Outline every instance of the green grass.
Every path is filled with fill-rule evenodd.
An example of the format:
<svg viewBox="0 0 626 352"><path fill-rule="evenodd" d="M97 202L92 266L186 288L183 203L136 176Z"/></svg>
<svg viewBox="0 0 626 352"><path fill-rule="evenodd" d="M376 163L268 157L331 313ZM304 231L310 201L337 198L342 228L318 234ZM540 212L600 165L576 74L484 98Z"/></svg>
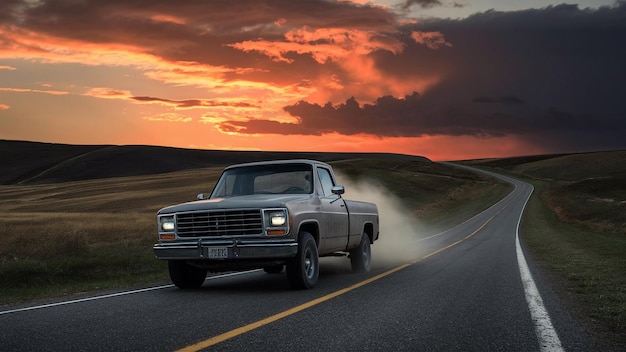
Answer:
<svg viewBox="0 0 626 352"><path fill-rule="evenodd" d="M617 345L626 345L626 328L625 324L626 314L626 239L623 234L593 231L588 227L562 221L557 214L546 205L545 199L551 188L549 183L542 181L532 181L536 188L536 195L532 197L522 224L523 239L530 249L534 258L553 273L552 278L554 285L572 312L588 324L593 329Z"/></svg>

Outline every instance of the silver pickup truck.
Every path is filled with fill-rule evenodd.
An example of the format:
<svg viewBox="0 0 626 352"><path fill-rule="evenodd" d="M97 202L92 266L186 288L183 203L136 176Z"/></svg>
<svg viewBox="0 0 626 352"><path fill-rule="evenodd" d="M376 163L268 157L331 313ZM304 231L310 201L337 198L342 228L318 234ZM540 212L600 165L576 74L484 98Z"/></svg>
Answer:
<svg viewBox="0 0 626 352"><path fill-rule="evenodd" d="M263 268L267 273L281 273L285 266L289 284L296 289L309 289L317 284L319 272L319 256L348 256L354 272L369 272L371 267L371 246L379 235L379 219L376 204L342 199L345 188L337 183L332 168L326 163L309 160L283 160L233 165L225 169L209 197L199 194L198 200L164 208L157 212L158 242L153 247L156 258L167 260L171 280L179 288L196 288L202 285L208 272L238 271Z"/></svg>

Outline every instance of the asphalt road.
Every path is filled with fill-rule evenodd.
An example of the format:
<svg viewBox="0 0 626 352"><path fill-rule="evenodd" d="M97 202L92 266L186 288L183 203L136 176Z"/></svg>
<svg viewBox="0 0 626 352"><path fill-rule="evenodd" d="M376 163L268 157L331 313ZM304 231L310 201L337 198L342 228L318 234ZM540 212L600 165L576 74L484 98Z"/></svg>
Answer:
<svg viewBox="0 0 626 352"><path fill-rule="evenodd" d="M460 225L445 232L423 238L417 236L406 244L415 256L411 260L377 263L374 251L374 268L370 274L352 274L346 258L322 258L319 286L307 291L291 291L284 274L272 275L259 271L209 277L201 289L185 291L166 285L131 291L122 291L41 305L0 308L0 351L171 351L179 349L221 351L482 351L588 351L597 349L581 326L568 314L537 268L525 256L517 241L519 220L532 189L531 185L508 178L516 190L491 208ZM380 241L386 241L382 232Z"/></svg>

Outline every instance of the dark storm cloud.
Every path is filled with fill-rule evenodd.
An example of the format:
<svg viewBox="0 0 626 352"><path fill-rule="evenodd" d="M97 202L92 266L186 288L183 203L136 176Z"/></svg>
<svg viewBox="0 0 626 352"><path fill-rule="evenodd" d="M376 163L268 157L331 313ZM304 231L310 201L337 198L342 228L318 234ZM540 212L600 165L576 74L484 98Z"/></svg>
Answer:
<svg viewBox="0 0 626 352"><path fill-rule="evenodd" d="M452 113L445 115L435 115L433 111L423 104L423 100L416 92L401 99L389 96L381 97L373 104L360 104L355 98L350 98L343 103L335 106L328 104L322 106L302 101L284 109L289 113L300 118L300 123L296 124L277 123L269 121L251 121L238 126L262 133L305 134L320 135L324 133L335 132L347 135L363 133L381 136L404 137L431 135L472 135L476 136L497 135L503 135L511 131L518 131L524 127L508 116L489 115L475 116L474 124L468 124L463 121L463 115Z"/></svg>
<svg viewBox="0 0 626 352"><path fill-rule="evenodd" d="M252 121L248 123L230 122L230 128L244 129L250 133L320 134L330 132L345 134L365 133L380 136L467 135L486 137L516 135L539 145L563 149L579 147L600 148L626 148L626 107L623 96L626 89L626 1L613 6L592 10L570 5L553 6L542 9L511 12L488 11L460 20L444 20L432 19L416 25L402 27L403 32L441 32L452 46L434 51L406 40L406 50L400 55L372 55L389 76L399 77L403 73L408 80L415 71L439 73L443 79L425 92L400 99L382 97L373 104L360 106L353 100L334 106L330 103L323 106L302 101L284 109L300 120L298 124L282 124L265 121Z"/></svg>
<svg viewBox="0 0 626 352"><path fill-rule="evenodd" d="M400 5L402 9L407 9L413 6L418 6L422 8L431 8L436 6L440 6L443 4L438 0L406 0Z"/></svg>
<svg viewBox="0 0 626 352"><path fill-rule="evenodd" d="M413 29L441 31L454 46L450 56L442 59L455 68L443 82L424 94L423 99L431 104L454 106L466 120L455 122L473 126L485 116L508 115L520 126L519 130L512 129L506 133L522 135L528 140L544 145L565 148L576 147L587 140L593 148L626 148L626 110L623 99L626 77L624 62L626 62L626 1L613 7L605 7L597 10L581 9L574 5L561 5L538 10L529 10L506 13L492 11L476 14L461 21L447 20L433 21ZM502 129L483 128L496 133Z"/></svg>
<svg viewBox="0 0 626 352"><path fill-rule="evenodd" d="M540 113L537 119L530 125L521 112L517 114L502 110L485 111L477 113L452 107L448 109L429 107L416 92L401 99L388 96L379 98L374 104L360 104L354 97L334 106L330 103L323 106L302 101L292 106L285 107L286 111L299 118L299 123L283 123L265 120L254 120L246 122L228 122L221 125L222 130L267 134L271 133L286 134L318 135L334 132L346 135L351 135L363 133L380 136L401 137L408 137L430 135L451 135L456 136L469 135L477 137L495 137L516 134L531 136L535 133L564 132L570 133L576 130L588 132L592 131L609 133L615 128L623 128L618 121L597 120L593 115L573 114L552 108ZM523 101L514 97L501 97L496 99L488 98L479 98L481 103L522 105Z"/></svg>
<svg viewBox="0 0 626 352"><path fill-rule="evenodd" d="M475 103L489 103L506 104L504 105L513 104L525 104L524 100L518 98L513 96L508 96L492 97L480 96L482 97L477 97L473 99L474 104Z"/></svg>

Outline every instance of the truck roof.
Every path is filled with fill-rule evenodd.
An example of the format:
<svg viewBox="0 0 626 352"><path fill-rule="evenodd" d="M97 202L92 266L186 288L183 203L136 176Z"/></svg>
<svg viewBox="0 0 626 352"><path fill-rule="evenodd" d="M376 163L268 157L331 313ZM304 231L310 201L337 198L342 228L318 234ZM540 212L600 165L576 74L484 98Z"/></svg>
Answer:
<svg viewBox="0 0 626 352"><path fill-rule="evenodd" d="M266 161L254 162L244 163L231 165L225 168L226 169L236 168L240 167L253 166L273 164L303 164L318 165L325 166L329 168L331 167L328 164L320 161L307 159L287 159L283 160L270 160Z"/></svg>

